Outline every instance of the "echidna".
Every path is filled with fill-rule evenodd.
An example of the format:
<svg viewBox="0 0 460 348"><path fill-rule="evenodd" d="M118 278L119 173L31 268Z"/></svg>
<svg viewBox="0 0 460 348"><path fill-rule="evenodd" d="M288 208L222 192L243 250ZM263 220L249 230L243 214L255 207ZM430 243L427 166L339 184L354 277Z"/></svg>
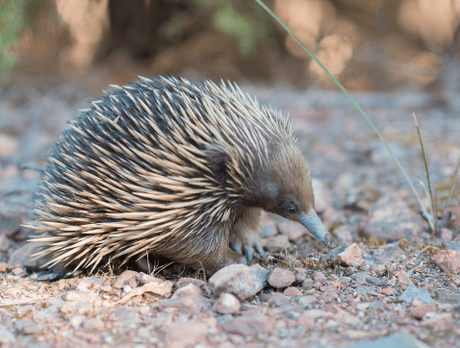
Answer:
<svg viewBox="0 0 460 348"><path fill-rule="evenodd" d="M149 79L140 77L138 82L117 88L92 103L61 137L47 163L35 206L36 220L30 225L39 232L32 239L40 248L36 255L49 259L48 266L63 264L74 269L93 269L102 265L102 261L122 257L124 261L151 253L194 267L215 270L225 265L245 261L242 250L250 261L255 250L265 257L257 230L261 209L301 223L326 245L334 248L334 241L316 214L309 168L294 138L291 124L279 112L264 106L245 94L233 83L217 85L210 81L195 83L183 78L164 77Z"/></svg>

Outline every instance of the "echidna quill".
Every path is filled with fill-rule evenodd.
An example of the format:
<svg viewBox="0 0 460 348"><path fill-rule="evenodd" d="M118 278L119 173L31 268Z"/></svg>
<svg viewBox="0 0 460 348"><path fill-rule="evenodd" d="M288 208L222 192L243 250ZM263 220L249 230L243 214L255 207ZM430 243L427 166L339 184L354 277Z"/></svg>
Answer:
<svg viewBox="0 0 460 348"><path fill-rule="evenodd" d="M280 113L245 95L234 83L217 85L210 81L196 83L182 78L162 77L158 79L140 78L139 82L115 89L92 103L61 137L47 163L35 205L36 220L29 225L38 231L32 240L40 244L36 257L47 257L49 266L61 264L72 269L95 269L108 260L120 258L124 261L152 253L195 268L215 270L232 263L246 263L242 253L252 261L254 250L265 257L257 229L261 210L277 214L300 223L325 245L333 248L336 244L314 211L314 198L308 166L294 138L291 123Z"/></svg>

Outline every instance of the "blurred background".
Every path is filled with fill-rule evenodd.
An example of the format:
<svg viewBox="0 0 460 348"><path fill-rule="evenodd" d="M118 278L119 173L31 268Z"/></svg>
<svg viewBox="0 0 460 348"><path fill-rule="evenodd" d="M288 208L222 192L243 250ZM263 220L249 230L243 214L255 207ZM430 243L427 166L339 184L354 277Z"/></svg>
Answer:
<svg viewBox="0 0 460 348"><path fill-rule="evenodd" d="M207 78L218 79L222 78L259 84L280 84L300 89L312 87L331 88L333 84L300 47L254 0L83 0L77 1L55 0L1 0L0 5L0 71L2 84L15 83L38 76L57 76L83 83L87 88L99 90L109 83L126 83L139 75L178 74L195 79ZM404 89L426 89L432 91L456 91L460 73L457 65L459 56L459 22L460 0L264 0L274 11L340 80L347 89L359 91L392 91Z"/></svg>

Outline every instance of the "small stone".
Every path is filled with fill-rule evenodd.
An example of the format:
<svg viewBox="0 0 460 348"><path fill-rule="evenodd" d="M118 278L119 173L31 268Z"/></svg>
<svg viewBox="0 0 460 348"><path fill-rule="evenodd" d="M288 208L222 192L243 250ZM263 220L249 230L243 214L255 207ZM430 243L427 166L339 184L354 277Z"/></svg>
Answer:
<svg viewBox="0 0 460 348"><path fill-rule="evenodd" d="M202 293L201 289L191 282L190 284L182 288L178 289L170 299L166 301L159 302L156 306L168 308L169 307L178 308L181 312L186 313L191 315L199 313L206 307L206 301Z"/></svg>
<svg viewBox="0 0 460 348"><path fill-rule="evenodd" d="M76 288L76 290L81 291L88 291L99 290L104 282L106 280L102 277L84 277L78 284Z"/></svg>
<svg viewBox="0 0 460 348"><path fill-rule="evenodd" d="M112 287L116 289L121 288L125 285L128 284L129 279L132 277L138 277L139 275L139 273L134 271L128 270L125 271L113 280L112 285Z"/></svg>
<svg viewBox="0 0 460 348"><path fill-rule="evenodd" d="M160 279L144 273L142 272L140 272L136 278L137 281L142 285L143 285L154 282L161 282L162 280ZM129 278L130 280L133 278ZM128 281L129 283L129 280Z"/></svg>
<svg viewBox="0 0 460 348"><path fill-rule="evenodd" d="M73 290L66 292L63 297L65 301L71 302L74 301L78 301L87 302L91 303L96 301L99 297L97 294L89 291L82 291Z"/></svg>
<svg viewBox="0 0 460 348"><path fill-rule="evenodd" d="M318 302L318 299L314 296L310 295L306 295L301 297L297 300L298 304L302 306L308 306L310 305Z"/></svg>
<svg viewBox="0 0 460 348"><path fill-rule="evenodd" d="M413 284L409 285L406 290L401 294L400 299L408 303L413 303L411 302L415 300L413 299L417 299L420 301L425 304L434 304L435 302L432 298L428 290L424 289L420 289L418 288Z"/></svg>
<svg viewBox="0 0 460 348"><path fill-rule="evenodd" d="M16 341L15 340L15 337L13 333L6 327L5 326L0 324L0 343L5 343L5 344Z"/></svg>
<svg viewBox="0 0 460 348"><path fill-rule="evenodd" d="M314 287L314 281L312 279L308 278L306 279L302 282L302 288L306 289L307 290L308 290Z"/></svg>
<svg viewBox="0 0 460 348"><path fill-rule="evenodd" d="M239 312L241 305L241 304L237 297L232 294L228 293L221 293L218 300L215 304L213 308L214 311L221 314L233 314Z"/></svg>
<svg viewBox="0 0 460 348"><path fill-rule="evenodd" d="M6 234L0 234L0 251L5 252L9 249L10 245L10 243L9 239Z"/></svg>
<svg viewBox="0 0 460 348"><path fill-rule="evenodd" d="M451 241L453 238L453 231L447 228L441 228L440 235L441 240L446 241Z"/></svg>
<svg viewBox="0 0 460 348"><path fill-rule="evenodd" d="M229 320L222 324L222 330L245 337L249 336L252 337L262 334L273 332L276 326L276 322L274 318L266 316L258 316L247 315L239 317L233 318Z"/></svg>
<svg viewBox="0 0 460 348"><path fill-rule="evenodd" d="M371 285L380 286L384 286L386 284L386 280L384 279L374 277L370 276L369 276L367 277L366 278L366 282Z"/></svg>
<svg viewBox="0 0 460 348"><path fill-rule="evenodd" d="M1 262L0 265L0 273L5 273L7 269L7 263L5 262Z"/></svg>
<svg viewBox="0 0 460 348"><path fill-rule="evenodd" d="M272 272L269 278L268 279L268 283L273 287L278 289L282 289L287 287L294 283L295 281L295 277L294 273L289 270L283 268L277 267Z"/></svg>
<svg viewBox="0 0 460 348"><path fill-rule="evenodd" d="M105 329L105 325L104 324L100 319L94 318L89 318L83 322L83 328L86 330L98 332L103 330Z"/></svg>
<svg viewBox="0 0 460 348"><path fill-rule="evenodd" d="M364 265L364 261L361 255L361 252L359 247L356 243L352 243L354 244L349 245L344 251L337 255L337 257L339 260L339 264L346 267L351 266L356 267L358 268L363 266Z"/></svg>
<svg viewBox="0 0 460 348"><path fill-rule="evenodd" d="M55 320L58 315L59 311L57 307L49 307L38 311L33 314L33 319L37 321L46 322Z"/></svg>
<svg viewBox="0 0 460 348"><path fill-rule="evenodd" d="M325 275L321 272L314 272L313 275L313 281L322 285L327 283L327 279Z"/></svg>
<svg viewBox="0 0 460 348"><path fill-rule="evenodd" d="M206 284L203 280L192 278L183 277L178 280L175 285L177 289L184 287L192 283L193 284L200 288L204 288Z"/></svg>
<svg viewBox="0 0 460 348"><path fill-rule="evenodd" d="M306 278L306 273L304 271L300 271L295 274L295 282L298 283L302 283Z"/></svg>
<svg viewBox="0 0 460 348"><path fill-rule="evenodd" d="M36 246L32 243L27 243L15 250L10 256L8 260L8 266L13 267L17 265L20 265L24 267L33 269L38 268L40 264L38 260L33 259L32 255L35 251Z"/></svg>
<svg viewBox="0 0 460 348"><path fill-rule="evenodd" d="M268 302L268 304L273 307L279 307L283 306L291 304L290 303L290 298L282 293L274 292L272 294L271 292Z"/></svg>
<svg viewBox="0 0 460 348"><path fill-rule="evenodd" d="M408 286L412 284L412 282L408 276L407 275L406 271L403 269L401 269L397 274L398 282L401 287L401 288L403 291L407 289Z"/></svg>
<svg viewBox="0 0 460 348"><path fill-rule="evenodd" d="M185 348L190 346L194 346L199 343L203 341L207 334L208 330L207 326L203 323L198 322L195 320L190 320L186 322L175 322L165 328L166 333L165 338L166 347Z"/></svg>
<svg viewBox="0 0 460 348"><path fill-rule="evenodd" d="M452 313L442 313L440 314L436 314L431 317L424 320L420 323L421 326L426 327L434 328L438 330L445 331L451 330L451 329L453 325L453 317Z"/></svg>
<svg viewBox="0 0 460 348"><path fill-rule="evenodd" d="M265 285L269 271L257 264L255 264L250 267L240 264L233 264L221 269L212 276L209 281L211 288L215 294L219 294L223 292L228 292L234 294L241 300L251 297L258 293Z"/></svg>
<svg viewBox="0 0 460 348"><path fill-rule="evenodd" d="M381 293L387 296L392 296L394 293L394 289L390 287L386 287L388 288L383 288L381 291Z"/></svg>
<svg viewBox="0 0 460 348"><path fill-rule="evenodd" d="M375 273L375 276L381 278L379 277L383 277L387 272L388 271L386 266L385 265L377 264L372 264L370 267L370 271Z"/></svg>
<svg viewBox="0 0 460 348"><path fill-rule="evenodd" d="M460 252L452 250L442 250L432 257L433 260L444 272L452 274L460 274Z"/></svg>
<svg viewBox="0 0 460 348"><path fill-rule="evenodd" d="M412 316L416 319L417 319L421 320L425 315L427 313L436 311L436 306L435 304L431 304L427 305L428 304L423 304L419 305L413 304L409 310Z"/></svg>
<svg viewBox="0 0 460 348"><path fill-rule="evenodd" d="M296 287L287 287L283 292L283 294L290 297L301 296L303 295L301 291Z"/></svg>
<svg viewBox="0 0 460 348"><path fill-rule="evenodd" d="M21 267L16 267L11 271L15 276L19 276L25 274L24 269Z"/></svg>

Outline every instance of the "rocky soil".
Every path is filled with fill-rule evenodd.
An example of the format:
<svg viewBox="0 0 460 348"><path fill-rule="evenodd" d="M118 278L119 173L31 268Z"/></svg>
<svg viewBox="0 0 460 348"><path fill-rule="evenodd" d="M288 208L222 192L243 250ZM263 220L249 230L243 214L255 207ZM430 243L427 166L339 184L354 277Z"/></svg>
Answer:
<svg viewBox="0 0 460 348"><path fill-rule="evenodd" d="M437 192L440 229L438 235L433 235L420 215L420 207L399 170L371 129L341 93L310 90L306 92L292 91L281 86L268 88L242 85L242 89L287 113L293 119L300 145L308 160L314 177L317 211L340 245L334 251L327 250L309 236L302 226L270 215L263 215L261 230L268 259L264 261L257 259L250 266L232 265L212 274L184 269L179 265L150 269L145 262L126 270L102 272L89 276L81 276L47 282L30 256L30 248L25 242L31 232L20 225L31 216L33 195L40 178L40 171L59 133L91 97L80 87L61 81L50 79L32 84L12 86L0 92L0 344L5 347L222 347L449 347L460 346L460 200L458 188L451 191L450 181L460 156L460 94L435 95L407 92L358 94L356 98L374 121L416 184L425 206L429 209L429 200L417 180L425 181L424 165L412 117L413 111L418 118L427 153L431 177ZM454 180L460 182L458 171Z"/></svg>

